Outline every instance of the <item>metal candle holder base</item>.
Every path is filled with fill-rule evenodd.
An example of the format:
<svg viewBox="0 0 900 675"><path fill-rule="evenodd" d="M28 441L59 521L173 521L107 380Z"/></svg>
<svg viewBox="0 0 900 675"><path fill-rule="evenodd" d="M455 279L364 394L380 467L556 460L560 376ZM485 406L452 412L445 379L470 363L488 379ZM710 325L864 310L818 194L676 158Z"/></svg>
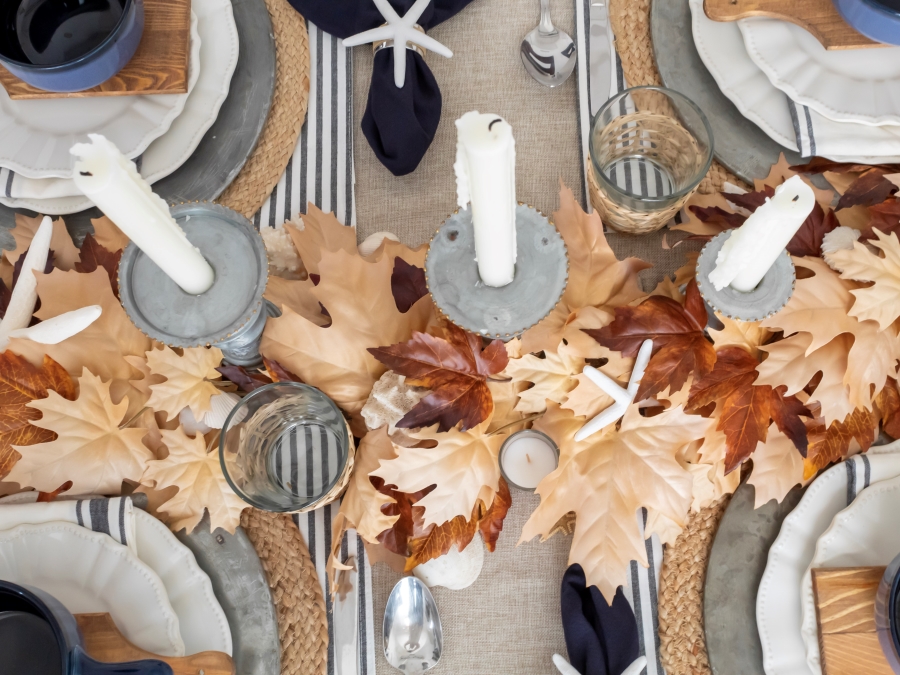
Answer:
<svg viewBox="0 0 900 675"><path fill-rule="evenodd" d="M474 233L471 210L458 211L449 217L432 238L426 260L426 283L436 306L447 319L465 330L488 337L510 340L546 317L558 303L566 287L568 275L568 258L565 243L554 225L542 214L532 207L521 204L516 208L517 254L514 280L509 284L498 288L487 286L481 281L475 258Z"/></svg>
<svg viewBox="0 0 900 675"><path fill-rule="evenodd" d="M749 292L741 292L727 286L720 291L715 289L708 276L715 268L718 254L731 232L730 230L718 235L704 246L697 261L696 276L701 296L713 310L731 319L743 321L759 321L775 314L786 305L793 293L795 281L795 269L789 254L785 251L779 256L755 289Z"/></svg>
<svg viewBox="0 0 900 675"><path fill-rule="evenodd" d="M213 345L221 349L227 362L235 365L252 366L261 363L258 347L269 309L262 297L268 278L266 251L262 239L248 219L231 209L213 203L189 203L171 207L171 213L192 243L199 249L215 271L215 284L206 292L197 296L186 293L134 244L129 244L123 253L119 268L119 283L121 302L132 322L146 335L171 347L195 347Z"/></svg>

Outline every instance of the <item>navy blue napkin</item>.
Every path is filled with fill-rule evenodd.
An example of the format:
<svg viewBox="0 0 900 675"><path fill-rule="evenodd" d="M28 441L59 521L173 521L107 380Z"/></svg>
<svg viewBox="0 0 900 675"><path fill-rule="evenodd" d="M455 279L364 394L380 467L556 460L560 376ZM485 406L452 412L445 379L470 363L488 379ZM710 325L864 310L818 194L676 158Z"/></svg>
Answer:
<svg viewBox="0 0 900 675"><path fill-rule="evenodd" d="M442 99L436 80L424 59L413 50L407 50L405 86L400 90L395 86L393 72L393 49L383 49L376 54L366 109L361 124L364 135L378 158L395 176L405 175L415 170L434 138L441 115ZM345 38L382 25L385 21L371 0L289 0L292 6L319 28L340 38ZM417 22L427 30L455 15L473 0L433 0ZM388 0L400 16L404 16L416 0Z"/></svg>
<svg viewBox="0 0 900 675"><path fill-rule="evenodd" d="M568 568L564 576L561 589L561 610L564 633L570 663L583 675L619 675L639 657L639 640L637 623L632 609L620 587L617 591L611 607L595 585L586 589L585 575L580 565L574 564Z"/></svg>

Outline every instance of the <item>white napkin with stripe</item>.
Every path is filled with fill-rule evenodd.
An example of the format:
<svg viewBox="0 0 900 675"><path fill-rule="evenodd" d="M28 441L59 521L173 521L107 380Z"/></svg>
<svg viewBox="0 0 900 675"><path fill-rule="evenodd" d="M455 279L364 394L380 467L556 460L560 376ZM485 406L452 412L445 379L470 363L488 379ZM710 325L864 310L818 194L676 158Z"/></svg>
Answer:
<svg viewBox="0 0 900 675"><path fill-rule="evenodd" d="M890 125L876 126L847 122L837 122L826 117L804 105L795 102L786 97L800 154L804 157L820 156L837 161L868 162L875 160L880 163L894 163L900 161L900 126Z"/></svg>

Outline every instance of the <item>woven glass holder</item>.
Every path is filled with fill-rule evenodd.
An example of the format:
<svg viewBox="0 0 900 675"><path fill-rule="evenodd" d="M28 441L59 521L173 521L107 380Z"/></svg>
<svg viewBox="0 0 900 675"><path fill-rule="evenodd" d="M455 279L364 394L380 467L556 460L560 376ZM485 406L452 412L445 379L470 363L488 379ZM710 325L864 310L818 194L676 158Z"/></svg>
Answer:
<svg viewBox="0 0 900 675"><path fill-rule="evenodd" d="M331 489L314 502L303 508L291 513L307 513L337 500L343 493L349 482L355 462L356 448L353 435L348 423L347 427L349 440L348 457L340 478Z"/></svg>

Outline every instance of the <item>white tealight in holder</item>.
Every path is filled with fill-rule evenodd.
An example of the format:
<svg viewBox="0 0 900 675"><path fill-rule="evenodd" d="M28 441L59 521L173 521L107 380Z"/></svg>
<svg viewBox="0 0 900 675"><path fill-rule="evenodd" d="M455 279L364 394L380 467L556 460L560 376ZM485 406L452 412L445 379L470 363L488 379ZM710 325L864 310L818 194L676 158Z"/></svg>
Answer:
<svg viewBox="0 0 900 675"><path fill-rule="evenodd" d="M525 429L510 435L501 446L499 457L499 463L502 475L510 486L523 491L534 491L542 479L558 468L559 458L559 449L552 439L542 432L531 429Z"/></svg>

